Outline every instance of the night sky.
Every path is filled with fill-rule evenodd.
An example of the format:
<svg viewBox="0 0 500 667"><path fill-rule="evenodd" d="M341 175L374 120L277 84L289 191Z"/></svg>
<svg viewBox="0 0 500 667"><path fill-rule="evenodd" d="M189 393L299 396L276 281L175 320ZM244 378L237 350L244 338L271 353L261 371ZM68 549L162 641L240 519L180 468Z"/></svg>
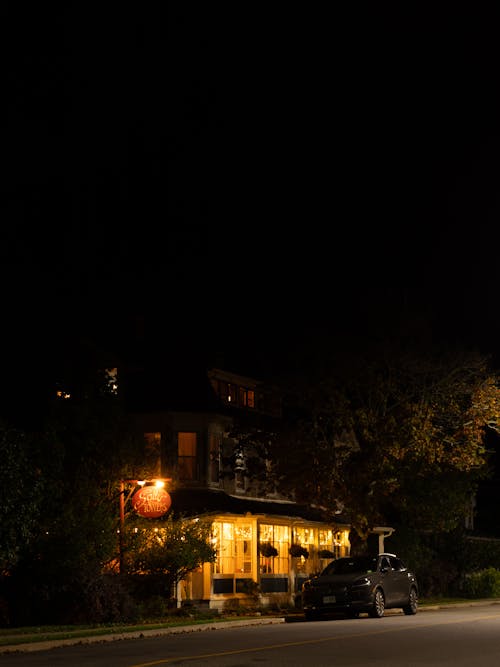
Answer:
<svg viewBox="0 0 500 667"><path fill-rule="evenodd" d="M149 352L163 357L179 349L205 351L237 369L261 371L269 359L279 366L281 356L313 331L371 337L394 331L394 322L402 317L415 321L415 337L425 321L434 335L500 353L498 254L499 188L498 19L485 8L422 9L419 4L387 7L289 10L247 7L186 7L181 3L152 3L131 9L33 9L26 17L6 4L2 11L4 58L3 190L0 241L3 313L3 363L10 378L14 369L46 371L63 357L71 358L84 340L130 353L138 322L145 322Z"/></svg>

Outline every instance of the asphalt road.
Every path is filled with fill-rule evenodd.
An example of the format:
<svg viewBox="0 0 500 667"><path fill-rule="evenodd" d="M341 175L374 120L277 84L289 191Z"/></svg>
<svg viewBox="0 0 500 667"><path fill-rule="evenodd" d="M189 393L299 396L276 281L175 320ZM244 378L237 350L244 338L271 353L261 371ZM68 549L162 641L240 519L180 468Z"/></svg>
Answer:
<svg viewBox="0 0 500 667"><path fill-rule="evenodd" d="M308 623L297 617L293 623L278 619L259 625L219 625L217 630L186 629L157 636L86 643L42 650L0 654L0 667L149 667L167 665L254 667L258 663L262 665L296 667L307 665L345 667L383 666L388 667L452 667L498 667L500 663L500 604L477 604L422 611L415 616L405 616L401 613L391 613L381 619L368 618L350 619L339 618Z"/></svg>

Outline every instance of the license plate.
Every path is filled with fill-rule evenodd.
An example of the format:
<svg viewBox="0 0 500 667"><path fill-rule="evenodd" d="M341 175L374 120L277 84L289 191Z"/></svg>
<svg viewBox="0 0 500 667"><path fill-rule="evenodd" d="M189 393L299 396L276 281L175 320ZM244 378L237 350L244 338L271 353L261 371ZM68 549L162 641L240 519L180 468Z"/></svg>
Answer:
<svg viewBox="0 0 500 667"><path fill-rule="evenodd" d="M332 604L336 602L336 597L332 595L328 596L324 596L323 599L323 603L326 604Z"/></svg>

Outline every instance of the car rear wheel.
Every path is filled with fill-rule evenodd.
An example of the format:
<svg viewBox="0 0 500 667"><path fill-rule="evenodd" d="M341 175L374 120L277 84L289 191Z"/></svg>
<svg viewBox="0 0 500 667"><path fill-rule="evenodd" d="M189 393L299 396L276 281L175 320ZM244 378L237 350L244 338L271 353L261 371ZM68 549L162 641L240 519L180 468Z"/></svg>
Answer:
<svg viewBox="0 0 500 667"><path fill-rule="evenodd" d="M416 589L413 586L410 591L407 605L403 607L403 611L405 615L413 615L417 613L418 605L418 597Z"/></svg>
<svg viewBox="0 0 500 667"><path fill-rule="evenodd" d="M385 598L382 589L377 589L374 594L372 606L369 612L369 615L374 618L380 618L384 615L385 609Z"/></svg>

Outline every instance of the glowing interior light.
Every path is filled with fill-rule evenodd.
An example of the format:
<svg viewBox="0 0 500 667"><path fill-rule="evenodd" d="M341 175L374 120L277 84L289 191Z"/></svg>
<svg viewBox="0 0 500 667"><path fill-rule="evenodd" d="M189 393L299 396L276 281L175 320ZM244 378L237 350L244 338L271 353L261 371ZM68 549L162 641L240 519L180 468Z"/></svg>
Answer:
<svg viewBox="0 0 500 667"><path fill-rule="evenodd" d="M146 482L142 480L141 481L137 481L137 484L140 486L144 486Z"/></svg>
<svg viewBox="0 0 500 667"><path fill-rule="evenodd" d="M158 488L163 488L165 486L165 482L162 480L156 480L155 482L155 486Z"/></svg>
<svg viewBox="0 0 500 667"><path fill-rule="evenodd" d="M63 391L58 390L56 393L56 394L58 398L68 399L72 396L68 393Z"/></svg>

